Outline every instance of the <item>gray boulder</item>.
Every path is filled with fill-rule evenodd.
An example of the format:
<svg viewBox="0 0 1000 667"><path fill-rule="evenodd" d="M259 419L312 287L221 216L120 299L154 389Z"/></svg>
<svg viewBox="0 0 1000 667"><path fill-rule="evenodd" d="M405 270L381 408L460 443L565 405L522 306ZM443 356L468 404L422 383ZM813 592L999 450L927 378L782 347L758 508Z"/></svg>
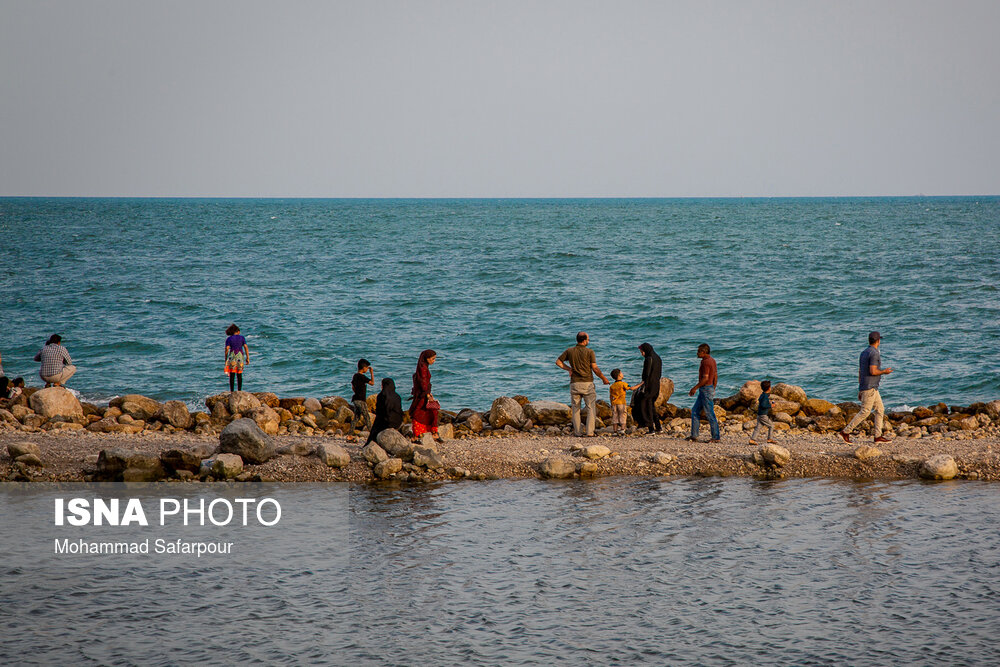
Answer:
<svg viewBox="0 0 1000 667"><path fill-rule="evenodd" d="M316 454L326 466L340 468L350 464L350 454L342 447L333 443L322 443L316 447Z"/></svg>
<svg viewBox="0 0 1000 667"><path fill-rule="evenodd" d="M175 473L182 470L186 470L198 474L202 460L211 454L207 452L203 457L201 452L177 449L165 450L160 455L160 460L164 467L168 472Z"/></svg>
<svg viewBox="0 0 1000 667"><path fill-rule="evenodd" d="M380 446L373 441L361 449L361 455L372 465L376 465L388 459L389 457L385 450Z"/></svg>
<svg viewBox="0 0 1000 667"><path fill-rule="evenodd" d="M114 399L109 406L119 408L123 414L126 414L137 420L148 420L158 414L161 408L161 404L154 399L142 395L134 394L130 394Z"/></svg>
<svg viewBox="0 0 1000 667"><path fill-rule="evenodd" d="M377 464L374 468L374 473L377 478L382 480L387 479L393 475L399 473L403 467L403 461L398 458L390 458Z"/></svg>
<svg viewBox="0 0 1000 667"><path fill-rule="evenodd" d="M216 456L211 468L211 472L213 476L219 479L231 479L237 476L243 472L243 462L240 456L235 454L223 453Z"/></svg>
<svg viewBox="0 0 1000 667"><path fill-rule="evenodd" d="M958 473L958 468L956 463L951 455L939 454L928 458L924 460L919 469L918 473L921 478L931 480L949 480L954 478Z"/></svg>
<svg viewBox="0 0 1000 667"><path fill-rule="evenodd" d="M175 400L170 400L162 404L158 412L155 416L159 421L167 423L176 428L181 429L188 429L192 424L193 420L187 407L183 402Z"/></svg>
<svg viewBox="0 0 1000 667"><path fill-rule="evenodd" d="M413 456L412 461L414 465L428 468L432 470L445 467L444 459L439 453L432 449L423 447L416 447L413 451Z"/></svg>
<svg viewBox="0 0 1000 667"><path fill-rule="evenodd" d="M99 454L97 464L97 471L95 477L97 481L121 481L148 482L160 480L166 475L159 456L152 453L114 448L107 450L102 450Z"/></svg>
<svg viewBox="0 0 1000 667"><path fill-rule="evenodd" d="M775 444L768 444L760 449L759 453L765 464L769 466L780 467L788 464L791 459L790 451L785 448Z"/></svg>
<svg viewBox="0 0 1000 667"><path fill-rule="evenodd" d="M52 387L41 389L31 394L29 401L31 409L37 414L47 418L58 416L83 416L83 409L81 404L70 391L63 387Z"/></svg>
<svg viewBox="0 0 1000 667"><path fill-rule="evenodd" d="M504 396L496 399L492 404L489 415L489 422L493 428L502 428L509 425L515 428L520 429L524 424L526 420L525 414L520 404L512 398Z"/></svg>
<svg viewBox="0 0 1000 667"><path fill-rule="evenodd" d="M577 469L575 463L571 460L559 457L551 457L544 460L540 467L540 471L543 477L555 479L562 479L571 477L575 474Z"/></svg>
<svg viewBox="0 0 1000 667"><path fill-rule="evenodd" d="M402 458L408 460L412 458L413 444L404 436L400 432L393 429L386 429L378 434L376 441L390 456Z"/></svg>
<svg viewBox="0 0 1000 667"><path fill-rule="evenodd" d="M227 404L230 413L244 415L261 407L262 403L258 398L251 393L239 391L229 393Z"/></svg>
<svg viewBox="0 0 1000 667"><path fill-rule="evenodd" d="M525 416L537 425L555 425L560 426L569 422L571 418L571 409L569 405L553 401L534 401L527 404L522 408Z"/></svg>
<svg viewBox="0 0 1000 667"><path fill-rule="evenodd" d="M266 462L276 454L274 442L252 419L243 418L232 421L220 432L220 441L219 452L237 454L246 462L257 464ZM256 401L257 399L250 394L246 394Z"/></svg>
<svg viewBox="0 0 1000 667"><path fill-rule="evenodd" d="M22 455L31 454L37 457L41 456L40 447L36 444L29 441L22 441L10 443L6 447L11 458L15 460Z"/></svg>

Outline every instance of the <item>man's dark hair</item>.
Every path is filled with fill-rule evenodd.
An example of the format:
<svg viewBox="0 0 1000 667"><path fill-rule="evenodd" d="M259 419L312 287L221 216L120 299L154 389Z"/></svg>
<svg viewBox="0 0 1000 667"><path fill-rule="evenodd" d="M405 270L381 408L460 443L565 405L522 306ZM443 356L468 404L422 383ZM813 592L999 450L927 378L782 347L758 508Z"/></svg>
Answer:
<svg viewBox="0 0 1000 667"><path fill-rule="evenodd" d="M240 331L239 327L234 323L233 322L226 330L226 334L230 336L235 334Z"/></svg>
<svg viewBox="0 0 1000 667"><path fill-rule="evenodd" d="M576 339L577 343L583 343L586 339L587 341L588 336L585 332L580 332L576 335Z"/></svg>
<svg viewBox="0 0 1000 667"><path fill-rule="evenodd" d="M771 388L771 382L766 380L760 383L761 389L766 392L767 391Z"/></svg>
<svg viewBox="0 0 1000 667"><path fill-rule="evenodd" d="M698 346L697 351L700 352L705 352L706 354L710 354L710 347L707 343L703 343Z"/></svg>
<svg viewBox="0 0 1000 667"><path fill-rule="evenodd" d="M58 334L54 334L52 335L51 335L46 344L60 344L61 342L61 336Z"/></svg>
<svg viewBox="0 0 1000 667"><path fill-rule="evenodd" d="M16 387L24 387L25 383L23 377L19 376L13 379L12 385Z"/></svg>
<svg viewBox="0 0 1000 667"><path fill-rule="evenodd" d="M622 373L621 369L616 368L611 371L611 377L617 379L621 377Z"/></svg>
<svg viewBox="0 0 1000 667"><path fill-rule="evenodd" d="M357 367L359 371L371 365L370 364L366 359L363 358L358 361L357 366Z"/></svg>

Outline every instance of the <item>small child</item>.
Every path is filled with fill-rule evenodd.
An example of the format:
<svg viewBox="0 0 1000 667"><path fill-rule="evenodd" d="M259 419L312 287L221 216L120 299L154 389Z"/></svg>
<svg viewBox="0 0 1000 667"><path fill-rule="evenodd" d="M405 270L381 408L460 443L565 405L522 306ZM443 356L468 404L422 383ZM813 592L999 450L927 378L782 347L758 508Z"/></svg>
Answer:
<svg viewBox="0 0 1000 667"><path fill-rule="evenodd" d="M18 376L11 383L10 395L9 397L12 402L22 395L24 390L25 384L23 377Z"/></svg>
<svg viewBox="0 0 1000 667"><path fill-rule="evenodd" d="M242 378L244 367L249 361L249 349L246 343L246 339L241 335L240 328L235 324L231 324L226 330L227 338L225 344L225 371L229 376L230 392L237 390L242 391Z"/></svg>
<svg viewBox="0 0 1000 667"><path fill-rule="evenodd" d="M611 376L614 381L610 386L609 391L612 411L613 431L615 435L624 435L627 418L627 411L626 392L632 389L623 379L623 375L621 370L617 368L611 371Z"/></svg>
<svg viewBox="0 0 1000 667"><path fill-rule="evenodd" d="M758 445L756 441L758 433L762 427L766 426L768 430L767 443L776 443L773 439L773 421L769 415L771 407L770 395L771 387L771 382L765 380L760 383L762 392L758 399L757 418L757 422L750 439L749 445Z"/></svg>
<svg viewBox="0 0 1000 667"><path fill-rule="evenodd" d="M372 427L372 419L367 406L367 386L374 385L373 369L367 359L361 358L357 364L358 372L354 374L351 383L353 391L352 400L354 419L352 426L356 430L359 418L363 423L365 428L370 431Z"/></svg>

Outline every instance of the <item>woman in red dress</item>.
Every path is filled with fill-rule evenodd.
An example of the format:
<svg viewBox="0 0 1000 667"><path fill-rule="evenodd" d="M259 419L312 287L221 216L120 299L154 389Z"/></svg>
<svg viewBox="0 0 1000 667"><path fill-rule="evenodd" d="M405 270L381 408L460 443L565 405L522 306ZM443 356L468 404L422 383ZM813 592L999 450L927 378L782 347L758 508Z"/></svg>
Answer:
<svg viewBox="0 0 1000 667"><path fill-rule="evenodd" d="M431 393L431 375L428 367L436 361L436 354L434 350L426 349L420 355L416 370L413 376L412 401L409 411L412 422L414 441L418 440L423 433L430 431L436 440L438 438L438 414L440 406Z"/></svg>

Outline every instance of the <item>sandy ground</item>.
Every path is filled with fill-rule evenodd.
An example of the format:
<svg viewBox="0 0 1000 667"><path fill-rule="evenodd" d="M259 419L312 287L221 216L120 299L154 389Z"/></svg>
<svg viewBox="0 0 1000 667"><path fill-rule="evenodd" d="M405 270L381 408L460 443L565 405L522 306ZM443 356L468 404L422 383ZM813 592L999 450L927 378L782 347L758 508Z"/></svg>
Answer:
<svg viewBox="0 0 1000 667"><path fill-rule="evenodd" d="M414 480L431 480L457 476L453 468L463 469L458 474L471 479L519 478L539 477L539 463L553 455L579 462L586 460L573 450L583 445L602 444L610 448L613 454L597 461L596 476L620 475L641 476L690 475L851 478L856 479L915 479L920 461L933 454L951 454L959 465L959 477L1000 482L1000 437L970 439L944 438L898 438L879 447L884 455L862 462L852 456L855 446L872 444L870 437L860 437L849 446L836 435L778 433L777 443L791 451L792 461L781 469L768 469L754 463L752 453L759 448L749 445L746 436L724 434L721 443L693 442L666 435L599 436L591 438L518 434L505 437L496 436L451 440L438 447L449 472L411 471ZM84 481L94 469L99 451L116 447L149 452L189 448L197 444L218 445L218 436L154 433L135 435L98 434L82 431L56 434L0 433L0 480ZM372 469L359 453L360 444L347 437L276 436L277 447L295 443L318 444L331 441L346 447L353 460L343 468L329 468L314 456L281 455L262 465L246 466L247 472L269 481L373 481ZM44 468L16 465L7 454L7 443L29 441L39 445ZM656 451L675 455L678 460L666 466L651 462Z"/></svg>

